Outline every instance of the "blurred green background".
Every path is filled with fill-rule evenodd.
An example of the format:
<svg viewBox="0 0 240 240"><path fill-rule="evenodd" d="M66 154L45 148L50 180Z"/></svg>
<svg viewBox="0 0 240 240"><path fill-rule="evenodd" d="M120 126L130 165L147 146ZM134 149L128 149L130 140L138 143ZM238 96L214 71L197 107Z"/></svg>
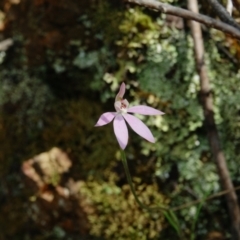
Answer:
<svg viewBox="0 0 240 240"><path fill-rule="evenodd" d="M114 240L181 239L160 211L152 214L141 209L135 201L128 186L120 157L119 148L112 129L112 124L99 128L93 128L102 112L114 111L114 99L121 82L125 81L127 88L126 97L132 105L146 104L165 112L163 117L140 117L150 128L156 139L156 144L147 142L131 131L126 153L136 190L140 198L145 204L152 206L161 203L171 206L177 206L215 193L221 190L218 174L210 152L203 120L203 114L199 101L199 78L195 70L193 45L188 22L178 17L168 16L116 0L90 1L86 0L0 0L0 210L0 240L45 240L49 239L80 240ZM240 46L238 41L215 30L203 27L205 46L205 56L214 97L215 117L227 163L235 186L240 185L240 66ZM229 239L231 228L224 196L205 203L194 228L192 223L196 217L198 206L194 205L176 212L185 239L204 239L213 240ZM163 1L181 7L186 7L186 1L174 0ZM208 14L209 8L202 3L199 10ZM239 14L234 12L235 19L239 19Z"/></svg>

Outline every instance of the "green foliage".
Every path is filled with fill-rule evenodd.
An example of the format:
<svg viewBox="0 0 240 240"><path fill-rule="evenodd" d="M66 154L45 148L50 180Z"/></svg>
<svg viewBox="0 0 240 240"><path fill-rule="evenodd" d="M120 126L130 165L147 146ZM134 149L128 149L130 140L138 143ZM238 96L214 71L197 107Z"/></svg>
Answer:
<svg viewBox="0 0 240 240"><path fill-rule="evenodd" d="M215 99L215 117L218 124L218 129L219 129L222 142L222 147L224 148L229 168L233 178L234 179L239 182L240 178L239 179L238 162L240 161L239 154L239 144L240 130L239 126L240 96L238 93L240 88L240 71L235 69L231 64L226 64L221 57L213 43L212 43L207 47L213 49L213 54L208 56L210 57L209 66L210 70L211 68L211 73L210 77L212 82ZM219 68L219 64L221 64L221 68Z"/></svg>

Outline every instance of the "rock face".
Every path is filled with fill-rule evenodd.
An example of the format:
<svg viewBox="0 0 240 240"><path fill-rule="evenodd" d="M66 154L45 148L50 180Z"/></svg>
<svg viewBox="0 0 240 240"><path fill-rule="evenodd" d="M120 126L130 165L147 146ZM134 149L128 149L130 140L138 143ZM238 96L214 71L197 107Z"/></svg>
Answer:
<svg viewBox="0 0 240 240"><path fill-rule="evenodd" d="M45 152L38 155L33 158L28 160L23 163L22 168L24 174L36 184L38 188L44 187L45 184L50 184L54 185L58 184L59 181L62 174L68 172L69 168L73 165L71 161L65 153L58 148L54 147L56 148L52 148L49 152Z"/></svg>
<svg viewBox="0 0 240 240"><path fill-rule="evenodd" d="M80 187L79 182L75 182L74 180L64 176L68 171L72 165L71 161L63 151L55 147L50 150L50 151L42 153L22 163L22 171L25 177L25 186L31 194L28 204L28 216L36 225L39 229L52 229L61 227L65 231L71 233L77 233L83 235L88 234L89 226L86 214L89 213L89 208L84 209L85 204L79 193L79 189Z"/></svg>

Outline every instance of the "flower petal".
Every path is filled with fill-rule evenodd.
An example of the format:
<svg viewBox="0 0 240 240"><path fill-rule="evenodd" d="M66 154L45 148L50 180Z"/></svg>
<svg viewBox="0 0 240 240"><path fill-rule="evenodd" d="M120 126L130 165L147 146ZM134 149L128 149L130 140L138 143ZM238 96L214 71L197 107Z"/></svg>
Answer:
<svg viewBox="0 0 240 240"><path fill-rule="evenodd" d="M110 123L117 114L118 113L112 112L105 112L107 113L102 114L99 119L97 123L95 124L96 128L98 126L102 126L107 124Z"/></svg>
<svg viewBox="0 0 240 240"><path fill-rule="evenodd" d="M123 97L125 93L125 87L126 89L125 84L126 83L122 83L120 87L120 89L117 95L116 94L115 102L123 99Z"/></svg>
<svg viewBox="0 0 240 240"><path fill-rule="evenodd" d="M121 148L123 149L127 146L128 140L128 130L124 119L121 114L118 114L115 118L113 124L114 128L114 132L116 136L118 142Z"/></svg>
<svg viewBox="0 0 240 240"><path fill-rule="evenodd" d="M135 106L128 108L128 112L141 114L144 115L163 115L164 113L154 108L148 106L142 105L137 105L139 106Z"/></svg>
<svg viewBox="0 0 240 240"><path fill-rule="evenodd" d="M147 126L140 120L134 116L129 114L124 114L123 116L132 129L138 134L142 137L149 141L150 142L154 143L155 141L155 140L151 132Z"/></svg>

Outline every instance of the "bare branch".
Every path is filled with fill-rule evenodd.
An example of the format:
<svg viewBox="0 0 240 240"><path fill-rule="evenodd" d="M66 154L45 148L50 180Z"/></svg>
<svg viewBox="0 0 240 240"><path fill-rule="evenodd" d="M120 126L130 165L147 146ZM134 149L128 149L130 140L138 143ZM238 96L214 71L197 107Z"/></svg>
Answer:
<svg viewBox="0 0 240 240"><path fill-rule="evenodd" d="M235 191L230 191L228 190L233 190L234 188L227 165L223 150L221 148L220 144L220 140L217 128L214 117L213 104L213 99L211 91L207 68L204 57L204 47L201 27L199 23L191 21L191 30L193 38L195 54L196 66L200 79L200 88L201 102L203 109L206 128L207 133L211 151L216 164L218 170L218 174L221 181L222 188L227 191L226 198L229 212L231 220L232 226L233 239L240 240L240 212L238 203L238 199ZM197 0L188 0L188 6L191 11L198 12L198 7Z"/></svg>
<svg viewBox="0 0 240 240"><path fill-rule="evenodd" d="M211 5L213 9L217 14L222 21L238 29L239 31L240 29L240 27L230 15L224 7L216 0L208 0Z"/></svg>
<svg viewBox="0 0 240 240"><path fill-rule="evenodd" d="M209 17L201 14L195 13L191 11L177 7L154 0L123 0L130 3L138 4L137 5L146 7L159 11L163 13L177 16L202 23L209 27L214 28L229 34L238 39L240 39L240 32L237 28L233 27L228 24L222 22Z"/></svg>
<svg viewBox="0 0 240 240"><path fill-rule="evenodd" d="M232 16L233 6L232 0L228 0L227 3L226 9L227 11L230 15L231 16Z"/></svg>

